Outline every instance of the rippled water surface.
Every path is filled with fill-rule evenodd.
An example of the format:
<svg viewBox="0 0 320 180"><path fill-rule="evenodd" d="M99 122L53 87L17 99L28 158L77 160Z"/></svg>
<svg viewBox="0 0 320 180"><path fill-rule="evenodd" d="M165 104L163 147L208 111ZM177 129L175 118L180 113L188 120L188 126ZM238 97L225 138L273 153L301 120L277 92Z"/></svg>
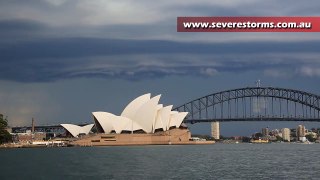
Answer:
<svg viewBox="0 0 320 180"><path fill-rule="evenodd" d="M302 144L213 144L215 145L161 146L142 146L120 147L89 147L81 148L77 147L69 148L45 148L23 149L0 149L0 180L9 179L320 179L320 144L312 144L308 145Z"/></svg>

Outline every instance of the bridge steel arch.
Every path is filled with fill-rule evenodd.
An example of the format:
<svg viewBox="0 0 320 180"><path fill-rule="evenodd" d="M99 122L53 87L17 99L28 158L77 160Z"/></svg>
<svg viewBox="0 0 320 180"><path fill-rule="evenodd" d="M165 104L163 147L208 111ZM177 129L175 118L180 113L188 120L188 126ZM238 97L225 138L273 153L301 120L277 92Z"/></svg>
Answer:
<svg viewBox="0 0 320 180"><path fill-rule="evenodd" d="M238 120L253 121L261 120L276 121L282 120L289 121L316 121L320 122L319 114L320 108L320 96L315 94L310 93L298 90L282 88L272 87L248 87L244 88L241 88L223 91L212 94L198 98L182 105L174 108L174 110L179 111L189 112L189 113L184 122L187 123L205 122L220 121L234 121ZM252 117L236 118L232 118L208 119L208 117L202 118L201 115L203 111L208 112L208 108L231 100L239 99L254 97L260 98L261 97L274 98L281 99L297 103L313 109L318 112L318 118L306 118L304 119L296 117L286 118L276 117L272 117L267 118L265 117ZM199 114L198 119L193 118L195 114Z"/></svg>

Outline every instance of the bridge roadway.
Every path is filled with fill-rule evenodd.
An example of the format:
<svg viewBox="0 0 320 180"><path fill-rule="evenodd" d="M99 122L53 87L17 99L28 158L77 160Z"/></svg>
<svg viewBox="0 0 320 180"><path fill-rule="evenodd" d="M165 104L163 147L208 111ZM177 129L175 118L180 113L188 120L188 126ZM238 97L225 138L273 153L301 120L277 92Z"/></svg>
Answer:
<svg viewBox="0 0 320 180"><path fill-rule="evenodd" d="M300 118L288 117L290 118L284 117L286 118L280 117L252 117L250 118L226 118L208 119L199 119L185 120L182 122L190 124L198 123L213 122L233 122L250 121L295 121L312 122L320 122L320 119L318 118Z"/></svg>
<svg viewBox="0 0 320 180"><path fill-rule="evenodd" d="M35 132L43 132L50 133L61 132L65 131L63 127L59 124L57 125L41 125L35 126ZM11 127L13 133L23 133L27 131L32 129L32 126L17 126L15 127ZM79 124L75 124L81 126L82 126L90 124L88 123L83 123Z"/></svg>

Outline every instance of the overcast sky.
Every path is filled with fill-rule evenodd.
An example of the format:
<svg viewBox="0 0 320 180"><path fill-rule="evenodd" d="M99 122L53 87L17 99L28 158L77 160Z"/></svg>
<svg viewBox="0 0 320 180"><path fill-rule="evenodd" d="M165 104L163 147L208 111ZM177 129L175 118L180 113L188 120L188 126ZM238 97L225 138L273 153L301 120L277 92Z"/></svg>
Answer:
<svg viewBox="0 0 320 180"><path fill-rule="evenodd" d="M212 93L233 88L252 86L257 79L261 79L262 86L271 86L298 89L320 95L320 33L176 33L176 17L181 16L319 16L320 1L314 0L305 1L291 0L238 0L227 0L223 1L203 0L194 1L188 0L180 1L172 0L156 1L142 0L138 1L128 0L117 1L107 0L0 0L0 113L7 115L11 126L30 125L33 116L38 124L48 124L92 122L91 111L106 111L119 114L130 100L144 93L150 92L154 95L162 94L161 103L177 106L196 98ZM276 122L254 123L242 122L222 124L222 134L229 135L245 134L265 126L276 127L295 126L296 123L281 124ZM209 133L209 124L191 126L194 133Z"/></svg>

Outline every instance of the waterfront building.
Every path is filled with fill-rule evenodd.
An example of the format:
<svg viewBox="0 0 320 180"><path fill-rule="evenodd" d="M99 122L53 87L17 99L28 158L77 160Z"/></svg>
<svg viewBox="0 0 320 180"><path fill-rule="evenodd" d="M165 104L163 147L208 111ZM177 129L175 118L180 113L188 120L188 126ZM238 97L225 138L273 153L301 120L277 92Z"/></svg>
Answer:
<svg viewBox="0 0 320 180"><path fill-rule="evenodd" d="M280 131L278 130L280 129L273 129L273 131L272 129L270 133L269 131L269 135L274 136L279 136Z"/></svg>
<svg viewBox="0 0 320 180"><path fill-rule="evenodd" d="M149 93L138 97L129 103L123 111L120 116L107 112L93 112L93 120L98 133L93 135L83 137L72 142L71 144L79 146L99 146L146 145L152 145L159 144L157 145L174 144L211 144L215 141L191 141L191 134L188 128L182 124L182 122L186 116L187 112L172 111L172 105L166 106L159 104L160 95L151 98L151 94Z"/></svg>
<svg viewBox="0 0 320 180"><path fill-rule="evenodd" d="M16 142L26 143L34 141L44 141L42 140L46 139L46 133L42 132L31 133L31 131L28 131L24 133L11 133L13 137L13 141Z"/></svg>
<svg viewBox="0 0 320 180"><path fill-rule="evenodd" d="M216 139L220 139L220 132L219 123L217 120L216 122L212 122L211 125L211 135L214 139L218 140Z"/></svg>
<svg viewBox="0 0 320 180"><path fill-rule="evenodd" d="M290 142L290 133L291 133L289 128L284 128L280 131L282 131L282 137L284 141L286 141Z"/></svg>
<svg viewBox="0 0 320 180"><path fill-rule="evenodd" d="M188 113L186 112L171 111L173 105L165 106L159 103L161 95L156 96L151 98L151 94L149 93L138 97L129 103L123 111L120 116L118 116L108 112L93 112L93 119L97 129L98 133L106 133L104 134L114 133L118 134L132 132L154 133L157 131L166 131L172 128L179 128L182 122Z"/></svg>
<svg viewBox="0 0 320 180"><path fill-rule="evenodd" d="M265 137L269 136L269 129L267 128L262 128L262 136Z"/></svg>
<svg viewBox="0 0 320 180"><path fill-rule="evenodd" d="M297 138L299 141L303 141L305 138L305 126L301 125L300 124L297 128L296 133Z"/></svg>

